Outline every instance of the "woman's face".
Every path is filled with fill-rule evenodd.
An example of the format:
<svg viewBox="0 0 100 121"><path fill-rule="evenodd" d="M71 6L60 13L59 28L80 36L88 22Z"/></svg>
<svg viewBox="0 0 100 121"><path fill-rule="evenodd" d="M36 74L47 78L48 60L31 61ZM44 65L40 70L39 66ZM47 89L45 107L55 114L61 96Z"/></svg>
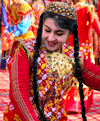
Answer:
<svg viewBox="0 0 100 121"><path fill-rule="evenodd" d="M66 41L68 37L69 31L70 30L63 29L55 25L55 22L53 18L46 18L46 19L43 24L43 28L42 35L43 41L48 51L54 51L61 52L61 48L62 46Z"/></svg>

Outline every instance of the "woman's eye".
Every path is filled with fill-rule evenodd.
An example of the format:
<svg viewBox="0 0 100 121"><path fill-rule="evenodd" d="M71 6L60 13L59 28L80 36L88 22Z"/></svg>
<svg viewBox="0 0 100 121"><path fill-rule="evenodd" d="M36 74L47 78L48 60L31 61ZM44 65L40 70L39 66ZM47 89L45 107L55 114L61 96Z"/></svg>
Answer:
<svg viewBox="0 0 100 121"><path fill-rule="evenodd" d="M64 34L62 33L57 33L58 36L62 36Z"/></svg>
<svg viewBox="0 0 100 121"><path fill-rule="evenodd" d="M50 32L50 30L45 29L46 32Z"/></svg>

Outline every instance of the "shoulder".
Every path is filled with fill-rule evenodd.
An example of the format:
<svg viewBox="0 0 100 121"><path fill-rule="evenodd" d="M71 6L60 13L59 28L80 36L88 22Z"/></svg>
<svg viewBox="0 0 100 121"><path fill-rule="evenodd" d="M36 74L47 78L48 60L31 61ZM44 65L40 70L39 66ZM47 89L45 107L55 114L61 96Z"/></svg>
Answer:
<svg viewBox="0 0 100 121"><path fill-rule="evenodd" d="M15 54L16 50L17 50L21 47L27 55L29 59L29 56L32 60L33 59L34 51L35 39L21 40L23 39L16 39L18 40L14 40L16 41L14 42L10 52L10 56L13 56Z"/></svg>

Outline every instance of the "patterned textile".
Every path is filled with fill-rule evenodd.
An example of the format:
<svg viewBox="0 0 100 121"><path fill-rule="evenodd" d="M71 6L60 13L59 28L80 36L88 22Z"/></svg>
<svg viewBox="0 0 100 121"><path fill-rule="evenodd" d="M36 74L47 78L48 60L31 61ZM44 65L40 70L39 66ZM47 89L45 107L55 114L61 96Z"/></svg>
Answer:
<svg viewBox="0 0 100 121"><path fill-rule="evenodd" d="M32 5L32 10L34 11L35 19L35 24L33 28L32 29L33 32L35 36L37 35L37 31L39 23L39 20L41 19L39 19L42 13L44 12L45 6L43 2L44 1L34 1ZM45 1L45 4L48 5L49 1Z"/></svg>
<svg viewBox="0 0 100 121"><path fill-rule="evenodd" d="M4 120L3 119L3 113L5 109L7 104L9 101L9 91L8 93L9 87L9 73L6 71L0 70L0 86L1 84L0 89L0 104L1 102L0 109L0 121ZM88 121L100 121L100 92L95 90L93 90L93 102L90 108L87 110L86 115ZM82 118L81 113L76 113L72 112L68 114L68 121L82 121Z"/></svg>
<svg viewBox="0 0 100 121"><path fill-rule="evenodd" d="M44 45L44 43L42 43L42 44L39 51L38 64L38 71L37 69L38 81L37 79L39 95L40 105L42 110L46 116L48 120L57 121L61 120L63 121L67 121L67 113L66 113L63 101L63 97L65 93L67 93L70 88L71 88L72 80L72 74L71 72L67 78L65 74L64 74L58 82L57 73L54 73L54 75L50 74L49 70L50 70L49 64L48 61L48 54L46 49ZM42 121L42 117L40 116L35 104L34 99L34 93L33 89L34 81L32 70L30 73L29 84L27 78L26 81L24 77L24 82L23 84L23 79L18 79L17 71L16 70L18 69L17 65L18 61L22 61L20 60L18 60L18 56L17 54L19 51L19 55L20 57L24 56L24 60L23 62L24 64L26 60L25 59L27 54L28 59L31 63L32 58L30 58L34 56L34 49L35 39L33 42L30 38L30 40L19 41L15 41L18 43L14 46L18 47L14 51L12 47L12 55L8 62L8 64L9 70L11 66L11 71L13 72L12 81L11 90L14 90L14 92L12 96L12 91L10 91L10 98L12 99L5 111L4 119L10 121L12 120L10 119L17 120L23 120L21 119L23 118L19 117L17 110L15 106L17 103L17 108L20 108L21 112L20 111L22 117L24 117L24 113L28 113L24 111L27 111L27 104L31 102L32 108L34 108L36 115L40 121ZM73 48L69 46L67 47L65 43L62 48L62 54L65 55L69 56L71 59L73 56ZM21 92L24 87L26 90L29 89L29 93L26 93L29 98L30 102L23 101L23 99L26 99L26 95L24 95L24 92ZM27 114L27 118L30 117L31 117L29 112L29 114ZM66 87L66 82L69 85L67 86ZM23 88L20 89L21 86L23 86ZM24 73L22 70L21 74ZM25 86L26 82L27 84L25 88ZM13 101L15 102L16 100L16 103L13 103ZM23 51L23 55L21 55L22 53ZM29 62L28 63L25 64L29 64ZM87 66L89 64L88 62ZM14 67L15 69L15 70L13 69ZM15 96L14 97L14 98L11 97ZM20 107L22 107L23 105L23 108ZM22 85L21 83L22 81ZM17 85L17 89L16 87Z"/></svg>
<svg viewBox="0 0 100 121"><path fill-rule="evenodd" d="M21 5L16 5L12 4L9 6L8 7L8 14L7 12L8 16L9 21L8 19L9 23L10 21L10 26L12 29L12 31L8 31L11 33L5 37L3 41L2 39L2 48L3 50L7 50L10 49L14 41L14 37L12 35L15 31L15 35L18 34L18 35L17 40L19 36L20 37L22 38L20 39L27 39L22 37L25 37L25 33L23 36L23 30L21 30L24 26L25 25L20 25L18 27L18 23L19 24L22 22L23 19L23 21L26 20L27 15L31 21L31 25L29 26L33 26L34 24L35 18L33 17L34 15L33 11L32 13L32 9L25 1L21 3L19 4ZM26 36L27 34L30 35L30 37L33 37L34 35L28 28L27 33L25 30ZM19 35L19 33L20 33L22 34ZM12 27L15 26L14 28ZM27 22L26 24L28 24ZM15 38L16 40L16 37Z"/></svg>
<svg viewBox="0 0 100 121"><path fill-rule="evenodd" d="M34 1L32 5L32 10L34 11L35 17L35 25L32 29L32 30L36 37L37 33L37 30L38 28L40 15L42 14L45 8L45 7L42 1L40 2L41 1L37 2L39 1Z"/></svg>
<svg viewBox="0 0 100 121"><path fill-rule="evenodd" d="M48 120L50 120L55 121L61 119L59 118L63 118L63 121L67 121L67 115L62 104L63 99L62 98L62 97L66 91L67 93L68 88L70 88L70 86L66 87L65 84L64 86L65 82L72 84L69 82L73 79L71 79L71 74L70 72L69 77L66 78L66 75L63 75L59 83L57 80L57 76L54 81L54 77L49 73L49 67L47 57L47 52L45 47L43 43L42 44L39 52L38 63L38 69L37 73L38 77L38 87L40 98L40 104L42 109ZM29 98L33 107L35 110L36 114L41 121L41 118L36 107L36 105L34 101L34 95L33 88L32 88L34 83L33 76L34 75L30 75L30 83ZM29 49L33 56L34 51L33 45L31 40L24 40L24 42L19 41L24 44L23 45L19 43L17 47L19 48L22 47L27 54L27 55L29 59ZM19 119L20 119L14 107L12 100L6 109L5 114L5 121L8 116L8 114L12 116L13 119L16 117ZM72 47L66 48L66 45L64 45L62 54L66 54L67 56L72 57ZM10 58L10 60L8 62L9 64L12 63L13 59L14 58ZM11 109L9 108L12 107ZM31 46L29 46L30 44ZM56 74L55 75L56 77ZM11 114L12 112L12 115Z"/></svg>
<svg viewBox="0 0 100 121"><path fill-rule="evenodd" d="M63 2L53 2L49 4L45 11L51 13L51 14L55 14L62 17L63 18L68 19L72 21L75 20L73 21L77 20L76 12L75 8L74 8L68 4Z"/></svg>
<svg viewBox="0 0 100 121"><path fill-rule="evenodd" d="M22 21L22 19L24 19L26 17L26 15L30 15L30 19L35 19L31 17L33 16L34 13L32 12L32 8L25 1L24 2L20 3L20 5L14 5L13 3L8 9L8 11L10 14L11 15L11 20L10 21L13 21L13 23L15 25L19 24ZM12 11L13 10L13 11ZM31 14L31 15L30 14Z"/></svg>
<svg viewBox="0 0 100 121"><path fill-rule="evenodd" d="M93 59L93 55L92 50L93 52L92 48L93 48L92 46L93 40L92 36L93 38L93 32L92 28L93 29L97 32L98 36L100 36L100 26L99 19L96 13L95 9L93 5L88 5L81 2L78 2L74 7L76 8L77 14L78 30L79 39L80 43L79 42L81 50L83 50L86 57L88 59L93 62L94 62ZM72 41L73 43L73 40Z"/></svg>

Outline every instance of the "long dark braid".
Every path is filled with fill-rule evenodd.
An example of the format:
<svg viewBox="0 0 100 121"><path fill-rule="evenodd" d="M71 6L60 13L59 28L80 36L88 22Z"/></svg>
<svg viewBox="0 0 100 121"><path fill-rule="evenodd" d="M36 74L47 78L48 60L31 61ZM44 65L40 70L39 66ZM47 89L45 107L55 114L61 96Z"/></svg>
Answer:
<svg viewBox="0 0 100 121"><path fill-rule="evenodd" d="M39 55L39 50L41 43L42 27L43 25L43 13L40 18L40 21L37 33L37 35L35 47L35 51L33 63L34 73L34 88L33 86L35 100L36 105L39 112L43 119L43 121L48 121L45 116L43 112L40 108L40 104L39 97L38 89L37 80L38 80L37 73L37 59Z"/></svg>
<svg viewBox="0 0 100 121"><path fill-rule="evenodd" d="M46 5L45 0L43 0L43 2L46 9Z"/></svg>
<svg viewBox="0 0 100 121"><path fill-rule="evenodd" d="M83 83L83 81L81 73L81 67L79 63L79 43L78 39L80 39L78 37L77 24L74 26L73 34L74 46L74 55L76 66L76 76L79 82L79 90L81 102L82 114L83 121L86 121L87 120L85 114L84 100L83 87L82 81Z"/></svg>

